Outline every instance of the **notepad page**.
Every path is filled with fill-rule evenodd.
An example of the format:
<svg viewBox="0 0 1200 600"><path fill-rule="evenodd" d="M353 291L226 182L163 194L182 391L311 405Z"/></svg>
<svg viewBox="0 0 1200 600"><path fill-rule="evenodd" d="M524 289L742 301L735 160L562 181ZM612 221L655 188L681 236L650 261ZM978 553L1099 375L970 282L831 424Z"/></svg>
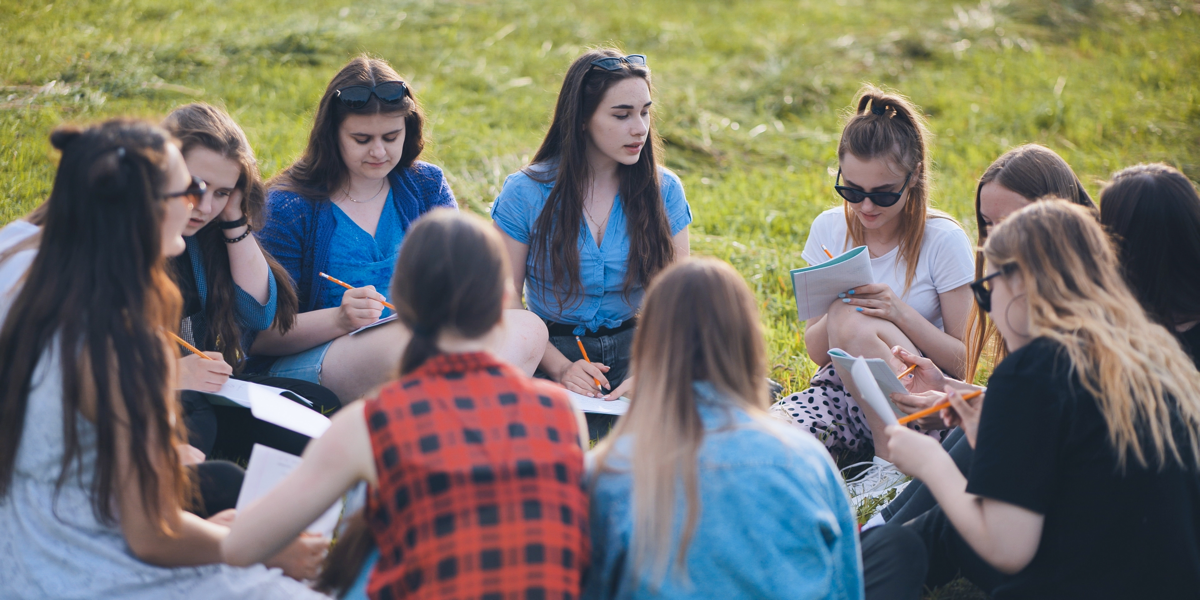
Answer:
<svg viewBox="0 0 1200 600"><path fill-rule="evenodd" d="M830 261L813 267L791 271L799 319L805 321L818 317L826 313L830 304L838 299L838 294L859 286L874 283L869 256L865 246L860 246Z"/></svg>

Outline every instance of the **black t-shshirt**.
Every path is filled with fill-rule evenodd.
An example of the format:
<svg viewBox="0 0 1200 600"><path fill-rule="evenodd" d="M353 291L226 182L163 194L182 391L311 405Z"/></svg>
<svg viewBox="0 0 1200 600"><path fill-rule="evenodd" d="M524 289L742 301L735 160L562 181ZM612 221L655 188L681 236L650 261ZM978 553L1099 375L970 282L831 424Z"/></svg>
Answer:
<svg viewBox="0 0 1200 600"><path fill-rule="evenodd" d="M1187 352L1197 366L1200 367L1200 324L1196 324L1189 329L1183 332L1178 332L1176 335L1179 340L1184 351Z"/></svg>
<svg viewBox="0 0 1200 600"><path fill-rule="evenodd" d="M994 591L994 598L1200 598L1200 475L1195 468L1184 469L1172 462L1162 469L1140 467L1131 456L1123 473L1118 470L1115 451L1097 402L1071 374L1069 359L1056 343L1040 337L1007 357L992 373L982 414L967 489L970 493L1024 507L1045 516L1038 552L1030 564Z"/></svg>

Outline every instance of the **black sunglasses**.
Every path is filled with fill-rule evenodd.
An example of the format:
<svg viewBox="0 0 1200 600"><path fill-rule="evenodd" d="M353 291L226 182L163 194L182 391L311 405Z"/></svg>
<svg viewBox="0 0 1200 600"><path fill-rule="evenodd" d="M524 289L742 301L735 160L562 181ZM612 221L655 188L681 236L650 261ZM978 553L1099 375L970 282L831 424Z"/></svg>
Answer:
<svg viewBox="0 0 1200 600"><path fill-rule="evenodd" d="M1002 274L1006 275L1012 272L1015 268L1014 264L1009 263L1000 268L1000 270L974 281L970 285L975 300L980 310L986 313L990 313L991 309L991 294L992 290L986 285L988 281Z"/></svg>
<svg viewBox="0 0 1200 600"><path fill-rule="evenodd" d="M190 202L193 207L200 202L207 189L206 183L197 176L192 175L190 184L187 189L181 192L169 193L164 195L164 199L184 198Z"/></svg>
<svg viewBox="0 0 1200 600"><path fill-rule="evenodd" d="M869 199L877 206L885 208L895 205L901 198L911 177L911 172L907 175L899 192L868 192L858 189L840 185L840 179L841 169L839 168L834 188L838 195L848 202L855 204L861 203L865 199Z"/></svg>
<svg viewBox="0 0 1200 600"><path fill-rule="evenodd" d="M636 66L647 66L646 56L641 54L634 54L623 57L607 57L598 59L591 61L590 65L609 71L617 71L621 69L621 64L628 64Z"/></svg>
<svg viewBox="0 0 1200 600"><path fill-rule="evenodd" d="M335 96L340 102L348 107L357 109L366 106L373 94L381 101L388 104L396 104L402 101L409 92L406 84L401 81L388 81L371 86L361 85L353 85L335 91Z"/></svg>

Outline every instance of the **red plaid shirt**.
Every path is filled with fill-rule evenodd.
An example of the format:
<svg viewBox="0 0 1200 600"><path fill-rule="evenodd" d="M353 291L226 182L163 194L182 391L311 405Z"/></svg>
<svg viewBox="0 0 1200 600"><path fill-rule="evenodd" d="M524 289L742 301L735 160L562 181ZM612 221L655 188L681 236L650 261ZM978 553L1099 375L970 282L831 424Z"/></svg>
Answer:
<svg viewBox="0 0 1200 600"><path fill-rule="evenodd" d="M369 495L367 515L381 555L367 586L371 600L411 598L453 598L477 600L572 600L578 597L588 554L587 497L582 487L583 456L576 417L562 388L530 378L486 353L437 355L407 376L382 388L377 397L366 400L365 410L379 482Z"/></svg>

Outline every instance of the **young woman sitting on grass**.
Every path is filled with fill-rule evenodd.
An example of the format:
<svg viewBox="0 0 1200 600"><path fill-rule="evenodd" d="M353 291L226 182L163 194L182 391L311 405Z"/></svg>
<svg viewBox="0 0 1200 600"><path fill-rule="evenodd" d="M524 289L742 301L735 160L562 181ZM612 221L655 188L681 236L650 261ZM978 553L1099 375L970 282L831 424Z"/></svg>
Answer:
<svg viewBox="0 0 1200 600"><path fill-rule="evenodd" d="M1151 318L1171 331L1196 363L1200 365L1200 286L1200 198L1193 183L1179 171L1165 164L1143 164L1117 171L1101 193L1100 221L1113 237L1126 281Z"/></svg>
<svg viewBox="0 0 1200 600"><path fill-rule="evenodd" d="M66 127L54 131L50 142L63 153L51 193L38 218L43 225L37 250L19 291L0 305L0 537L0 587L5 598L275 598L284 599L321 597L301 584L261 567L237 569L220 564L219 544L233 515L231 510L206 520L183 510L199 500L179 457L185 438L173 389L179 354L166 334L180 323L180 296L165 269L165 260L186 250L181 234L203 188L189 173L177 146L167 132L150 124L117 120L83 130ZM298 578L312 577L328 540L291 538L272 562Z"/></svg>
<svg viewBox="0 0 1200 600"><path fill-rule="evenodd" d="M896 425L885 428L885 442L896 467L926 483L940 506L904 525L917 543L890 546L893 561L907 564L901 571L925 576L892 581L897 586L881 598L917 598L922 585L935 586L961 574L974 581L990 581L993 598L1193 598L1200 587L1200 460L1200 375L1171 332L1151 321L1123 280L1112 245L1090 211L1061 201L1044 201L1022 209L992 230L985 251L987 274L972 284L981 310L990 313L1010 352L991 375L985 401L969 403L953 388L945 388L953 409L942 412L949 423L961 426L975 450L970 474L965 478L937 442Z"/></svg>
<svg viewBox="0 0 1200 600"><path fill-rule="evenodd" d="M352 60L331 80L320 102L305 153L270 182L265 227L257 234L264 247L279 260L297 286L300 314L291 330L270 329L258 335L252 347L253 354L280 358L253 361L254 370L267 370L271 376L295 378L318 383L332 390L343 402L349 402L389 379L412 332L393 322L350 337L346 334L376 321L384 312L386 298L376 290L388 290L399 247L410 226L433 207L456 207L454 196L440 168L418 160L424 146L424 115L409 85L383 60L361 56ZM533 373L545 345L545 325L525 311L506 312L508 335L498 355L527 373ZM354 287L350 291L320 276L322 272Z"/></svg>
<svg viewBox="0 0 1200 600"><path fill-rule="evenodd" d="M179 336L206 353L211 360L188 353L179 361L179 385L191 442L206 455L218 454L227 459L245 461L255 441L299 454L308 438L253 419L247 409L210 405L203 393L216 393L230 376L291 390L313 402L316 410L328 415L341 406L333 393L313 383L291 379L256 376L241 373L249 347L257 333L272 326L285 332L296 322L297 298L286 271L259 246L251 231L261 227L266 192L252 149L241 128L221 109L202 103L181 106L170 113L162 125L179 140L188 171L206 183L206 190L192 210L183 234L187 250L169 261L172 278L181 290L184 312Z"/></svg>
<svg viewBox="0 0 1200 600"><path fill-rule="evenodd" d="M527 309L547 323L550 336L540 364L540 372L574 392L595 397L621 397L632 389L628 358L644 290L654 276L673 261L689 254L687 227L693 219L679 178L660 164L662 149L652 122L652 87L645 55L626 55L614 49L595 49L579 57L566 72L549 131L530 165L508 177L491 210L492 218L503 233L518 292L524 290ZM612 424L595 421L595 438ZM521 298L515 297L511 308L521 308ZM586 350L586 360L578 345L577 336Z"/></svg>
<svg viewBox="0 0 1200 600"><path fill-rule="evenodd" d="M1015 211L1041 199L1058 198L1094 210L1095 206L1071 167L1051 149L1035 144L1026 144L1012 149L1000 156L987 168L978 181L976 195L977 248L982 249L986 243L989 230ZM972 304L967 331L967 350L963 381L973 383L980 363L994 364L1005 356L1004 343L988 316ZM919 482L914 482L872 518L868 525L873 526L893 519L902 524L934 507L936 503L926 487ZM911 405L926 404L918 395L930 392L940 394L948 380L930 360L912 354L902 347L893 348L893 354L907 365L918 365L913 378L905 383L915 397L907 398L897 396L893 400L906 402ZM963 474L968 473L972 452L960 429L951 430L942 442ZM984 275L985 261L981 250L976 252L975 269L977 279ZM883 426L880 422L867 419L874 431ZM886 448L879 448L876 453L886 459ZM968 390L975 386L960 384L961 389Z"/></svg>
<svg viewBox="0 0 1200 600"><path fill-rule="evenodd" d="M242 513L221 550L231 564L252 564L276 552L358 482L369 482L366 522L380 551L366 587L370 598L578 598L581 575L587 562L587 499L582 488L584 442L582 417L572 407L561 387L531 378L495 357L507 336L502 311L514 293L500 234L479 218L450 211L435 211L412 227L401 249L390 291L401 323L413 334L399 363L399 378L365 401L351 403L334 416L331 428L307 448L302 464L276 488Z"/></svg>
<svg viewBox="0 0 1200 600"><path fill-rule="evenodd" d="M896 345L928 357L950 373L960 373L965 353L964 336L971 295L967 285L972 279L971 246L962 228L949 215L929 208L930 162L927 152L928 130L918 108L905 98L868 86L859 93L856 111L844 127L838 149L839 170L834 190L843 198L842 206L826 210L813 221L802 256L811 266L830 261L826 248L834 257L861 245L867 246L876 283L845 291L823 316L809 320L804 333L808 356L820 367L807 390L785 397L772 407L773 412L818 437L835 456L870 456L873 452L872 434L856 400L847 393L828 355L830 348L839 348L855 356L886 359L899 374L906 366L891 354ZM942 437L942 422L937 417L918 420L913 427ZM901 400L896 403L911 414L928 406Z"/></svg>
<svg viewBox="0 0 1200 600"><path fill-rule="evenodd" d="M612 433L596 447L590 472L592 558L583 598L790 598L862 598L862 585L855 523L840 476L827 452L812 437L769 418L764 340L754 296L735 269L720 261L707 259L679 262L660 274L647 293L632 351L639 393Z"/></svg>

